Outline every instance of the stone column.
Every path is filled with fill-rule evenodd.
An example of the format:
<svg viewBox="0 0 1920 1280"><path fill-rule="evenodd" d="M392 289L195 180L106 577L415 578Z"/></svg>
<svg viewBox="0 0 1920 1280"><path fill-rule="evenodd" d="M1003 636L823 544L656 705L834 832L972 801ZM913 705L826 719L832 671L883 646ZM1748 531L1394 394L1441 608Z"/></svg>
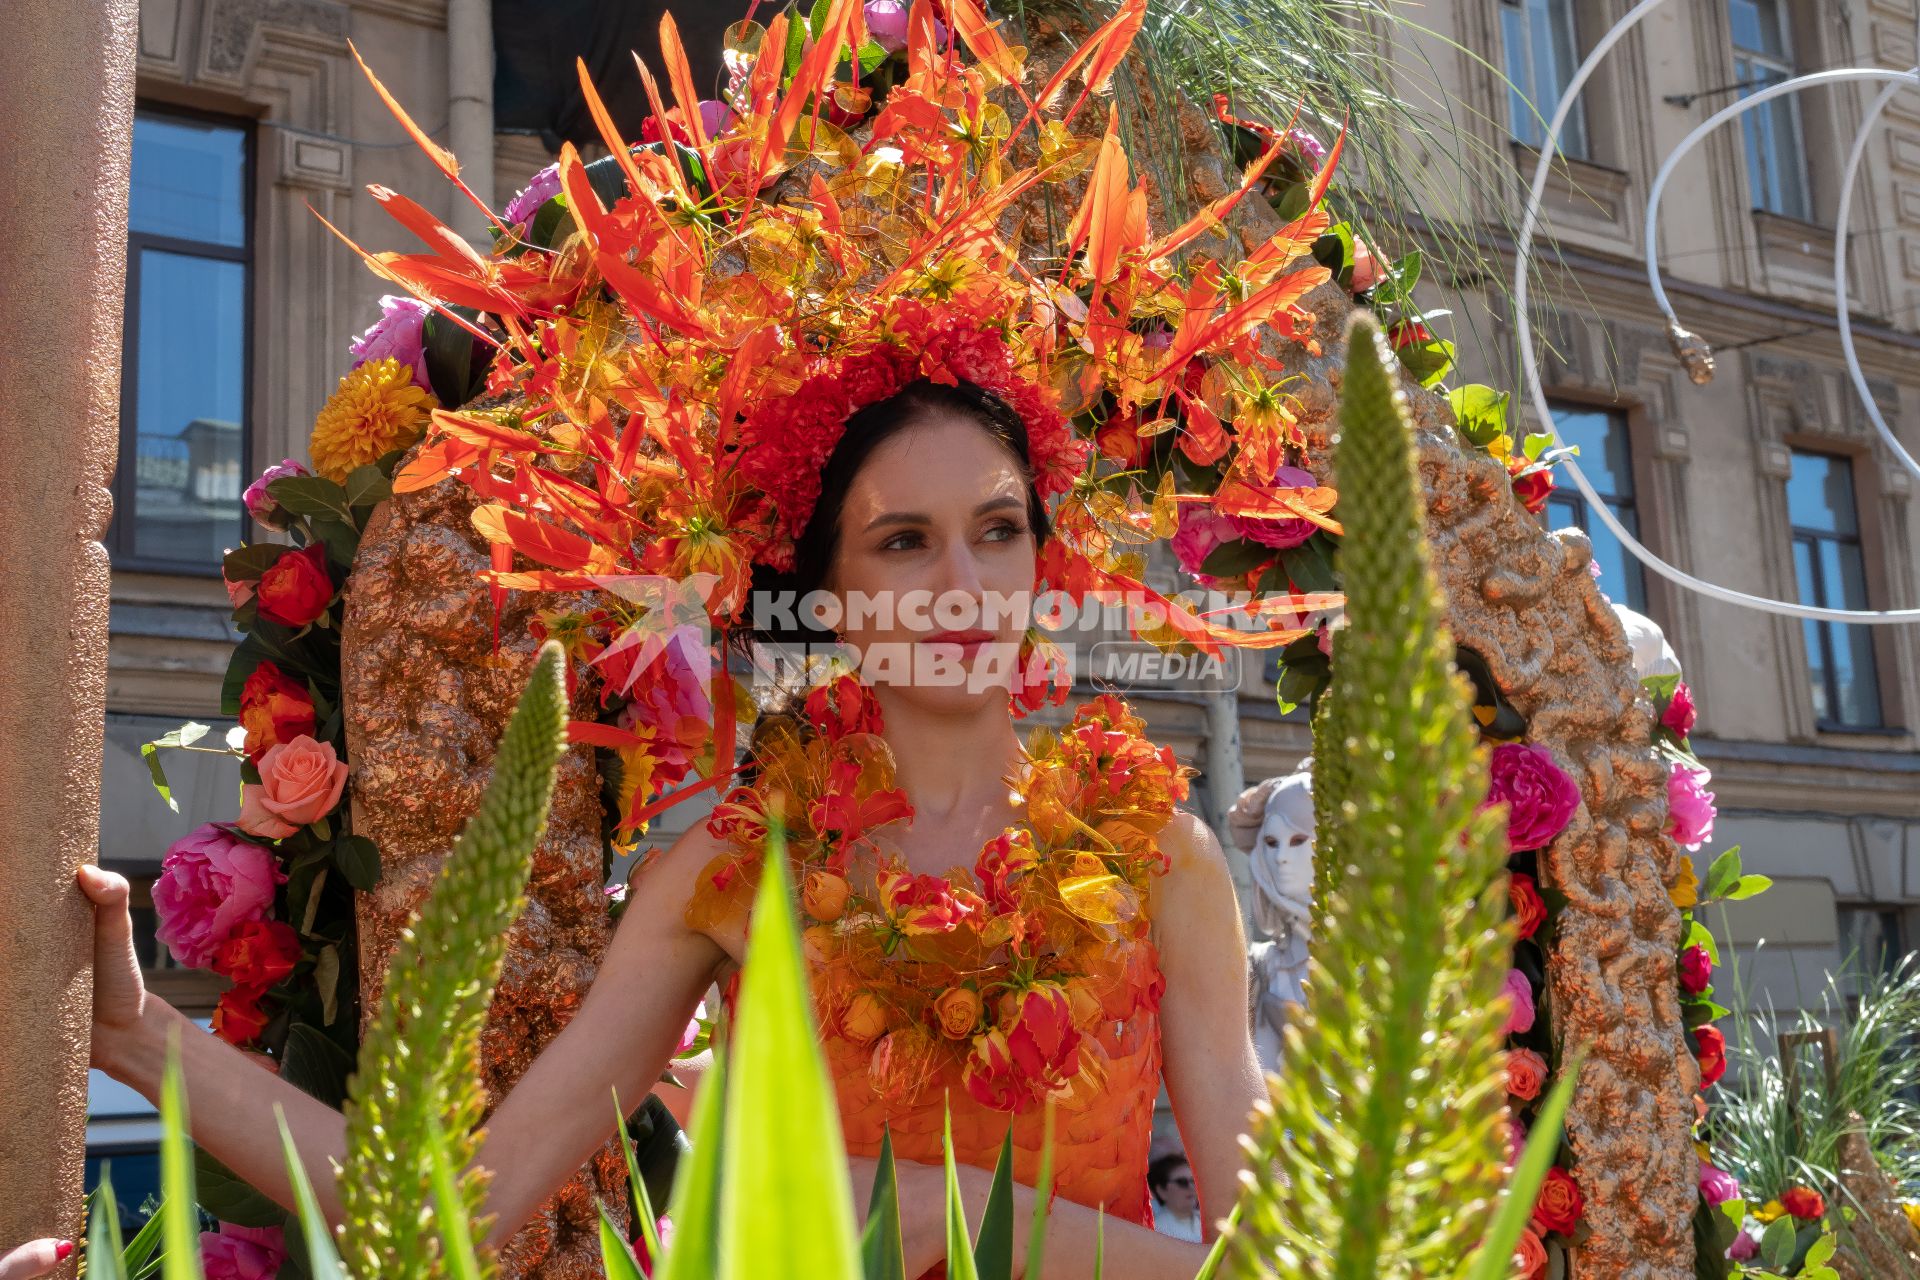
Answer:
<svg viewBox="0 0 1920 1280"><path fill-rule="evenodd" d="M91 912L72 882L73 869L97 851L110 574L101 538L111 517L110 487L118 446L119 373L138 15L137 0L13 0L0 60L0 220L12 241L0 310L6 353L0 366L0 708L0 1019L0 1252L39 1235L80 1238L91 982Z"/></svg>

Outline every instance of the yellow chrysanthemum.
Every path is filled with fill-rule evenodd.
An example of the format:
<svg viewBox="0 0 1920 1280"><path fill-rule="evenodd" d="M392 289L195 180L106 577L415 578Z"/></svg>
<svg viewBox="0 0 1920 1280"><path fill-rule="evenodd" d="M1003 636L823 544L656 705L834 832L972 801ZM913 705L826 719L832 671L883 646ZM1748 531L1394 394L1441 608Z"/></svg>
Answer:
<svg viewBox="0 0 1920 1280"><path fill-rule="evenodd" d="M1678 908L1685 910L1695 907L1698 902L1698 879L1690 858L1683 857L1677 879L1670 892L1671 899Z"/></svg>
<svg viewBox="0 0 1920 1280"><path fill-rule="evenodd" d="M391 451L410 446L420 438L437 403L430 393L413 384L411 369L390 357L366 362L340 379L338 388L316 418L309 450L316 472L339 483L355 468L375 461Z"/></svg>
<svg viewBox="0 0 1920 1280"><path fill-rule="evenodd" d="M1763 1207L1752 1210L1753 1216L1763 1224L1769 1224L1786 1215L1786 1210L1780 1199L1769 1200Z"/></svg>
<svg viewBox="0 0 1920 1280"><path fill-rule="evenodd" d="M1903 1210L1908 1220L1916 1232L1920 1234L1920 1201L1903 1203Z"/></svg>

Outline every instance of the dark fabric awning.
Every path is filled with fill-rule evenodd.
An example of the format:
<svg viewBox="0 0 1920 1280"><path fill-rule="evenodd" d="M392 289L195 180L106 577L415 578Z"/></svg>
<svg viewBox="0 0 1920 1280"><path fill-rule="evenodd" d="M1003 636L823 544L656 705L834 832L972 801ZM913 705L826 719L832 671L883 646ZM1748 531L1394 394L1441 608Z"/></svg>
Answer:
<svg viewBox="0 0 1920 1280"><path fill-rule="evenodd" d="M687 52L696 86L703 96L715 96L723 81L722 47L725 29L753 8L749 0L538 0L492 0L495 59L495 121L498 131L537 134L552 153L566 140L577 145L599 141L579 87L575 59L584 59L597 89L624 137L635 141L649 110L631 54L638 52L661 83L663 97L671 101L659 60L658 30L662 14L671 7ZM762 18L778 11L778 6L761 3Z"/></svg>

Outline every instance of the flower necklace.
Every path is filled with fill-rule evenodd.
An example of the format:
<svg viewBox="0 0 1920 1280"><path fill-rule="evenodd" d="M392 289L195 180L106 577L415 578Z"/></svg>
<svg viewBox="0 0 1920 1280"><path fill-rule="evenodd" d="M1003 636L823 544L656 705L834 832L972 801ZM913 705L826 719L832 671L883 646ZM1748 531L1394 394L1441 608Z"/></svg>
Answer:
<svg viewBox="0 0 1920 1280"><path fill-rule="evenodd" d="M755 731L756 780L735 789L716 807L708 829L729 842L699 881L686 918L697 929L745 916L769 830L777 820L784 828L804 911L816 1009L824 1033L870 1051L870 1074L883 1096L908 1103L940 1075L953 1073L981 1106L1014 1113L1100 1084L1095 1025L1157 1008L1161 984L1150 946L1145 908L1151 878L1167 869L1156 839L1187 792L1191 771L1143 736L1144 725L1116 695L1095 696L1058 732L1039 727L1028 734L1023 774L1009 779L1022 819L985 842L971 868L957 867L944 876L910 873L895 856L879 859L870 891L857 890L848 877L856 852L875 849L871 833L914 812L895 778L873 694L852 675L841 675L812 689L798 714L768 717Z"/></svg>

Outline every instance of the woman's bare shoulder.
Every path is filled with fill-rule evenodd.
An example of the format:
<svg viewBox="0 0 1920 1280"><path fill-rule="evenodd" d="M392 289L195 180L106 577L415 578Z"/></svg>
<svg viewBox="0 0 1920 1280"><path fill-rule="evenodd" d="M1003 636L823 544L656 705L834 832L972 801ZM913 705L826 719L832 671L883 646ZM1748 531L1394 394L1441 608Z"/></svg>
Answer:
<svg viewBox="0 0 1920 1280"><path fill-rule="evenodd" d="M727 851L727 840L710 832L704 822L697 822L666 845L644 856L629 879L628 914L640 907L656 923L670 923L713 940L730 953L736 952L744 937L744 920L736 931L731 920L712 927L694 927L686 918L702 877L708 873L715 858Z"/></svg>
<svg viewBox="0 0 1920 1280"><path fill-rule="evenodd" d="M1225 852L1214 832L1198 815L1183 809L1176 809L1172 817L1162 829L1158 841L1161 852L1168 860L1170 873L1185 873L1188 878L1218 874L1230 877Z"/></svg>

